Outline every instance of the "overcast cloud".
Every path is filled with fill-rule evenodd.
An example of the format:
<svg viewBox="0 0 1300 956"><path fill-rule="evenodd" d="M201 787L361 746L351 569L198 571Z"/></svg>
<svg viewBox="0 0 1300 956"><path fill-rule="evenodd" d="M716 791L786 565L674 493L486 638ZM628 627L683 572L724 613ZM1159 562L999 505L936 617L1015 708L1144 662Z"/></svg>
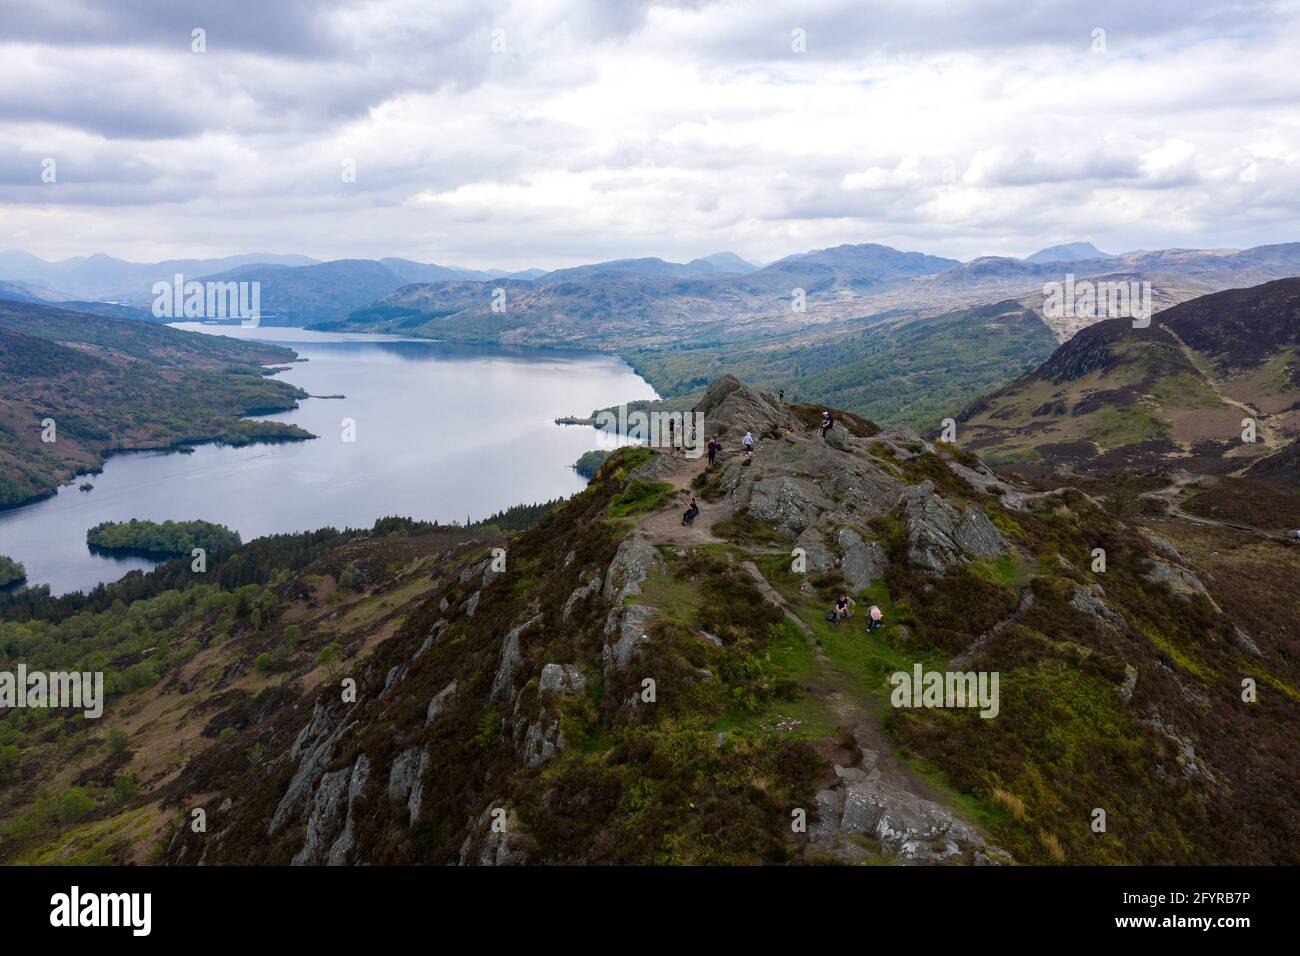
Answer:
<svg viewBox="0 0 1300 956"><path fill-rule="evenodd" d="M1300 239L1300 3L1100 0L949 2L930 0L651 3L539 0L493 3L337 0L272 2L2 0L0 27L0 246L57 258L100 251L135 260L272 251L328 258L397 256L473 267L546 268L621 256L657 255L678 261L728 248L760 262L813 247L871 241L961 258L984 254L1022 255L1057 242L1088 238L1107 251L1168 246L1245 246ZM205 30L206 52L192 52L194 30ZM41 180L47 159L55 160L56 182Z"/></svg>

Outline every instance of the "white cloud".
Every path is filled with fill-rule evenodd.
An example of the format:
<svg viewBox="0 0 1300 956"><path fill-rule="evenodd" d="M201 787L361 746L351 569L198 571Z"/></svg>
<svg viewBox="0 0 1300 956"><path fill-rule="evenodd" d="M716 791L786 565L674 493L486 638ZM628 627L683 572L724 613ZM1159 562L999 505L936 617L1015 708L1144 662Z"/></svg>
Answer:
<svg viewBox="0 0 1300 956"><path fill-rule="evenodd" d="M547 267L635 254L681 259L729 248L756 260L842 242L875 241L947 255L1020 254L1057 242L1088 237L1104 248L1243 245L1293 240L1300 183L1300 80L1292 61L1299 34L1295 4L1186 5L1168 0L966 4L904 2L668 3L527 2L426 4L405 0L276 4L239 2L219 17L197 1L168 5L168 15L133 2L51 19L23 0L12 0L0 53L0 201L9 243L49 257L103 251L134 258L273 250L327 257L393 255L474 266ZM189 24L208 29L209 53L189 52ZM59 184L41 183L40 161L59 158ZM1107 29L1106 53L1091 52L1091 30ZM790 49L794 28L806 30L807 53ZM503 29L507 53L492 53L492 30ZM356 162L355 184L338 175L345 158Z"/></svg>

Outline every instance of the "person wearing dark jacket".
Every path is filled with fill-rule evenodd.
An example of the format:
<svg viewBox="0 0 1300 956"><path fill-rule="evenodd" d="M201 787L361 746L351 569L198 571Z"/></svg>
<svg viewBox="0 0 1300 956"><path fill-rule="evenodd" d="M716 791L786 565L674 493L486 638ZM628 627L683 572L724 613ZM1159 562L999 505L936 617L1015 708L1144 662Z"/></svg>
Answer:
<svg viewBox="0 0 1300 956"><path fill-rule="evenodd" d="M682 524L688 526L692 524L694 519L701 512L694 496L691 496L687 510L683 513Z"/></svg>

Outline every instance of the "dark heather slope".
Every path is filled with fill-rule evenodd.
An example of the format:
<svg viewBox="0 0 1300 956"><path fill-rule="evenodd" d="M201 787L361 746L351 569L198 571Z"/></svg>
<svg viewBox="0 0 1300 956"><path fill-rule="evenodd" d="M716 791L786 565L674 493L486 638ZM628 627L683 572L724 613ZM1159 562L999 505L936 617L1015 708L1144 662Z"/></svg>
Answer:
<svg viewBox="0 0 1300 956"><path fill-rule="evenodd" d="M1156 314L1149 328L1135 328L1128 319L1109 319L1078 332L1043 364L1000 389L973 402L959 415L963 442L997 465L1043 471L1063 470L1099 474L1134 469L1183 469L1198 475L1237 474L1300 436L1300 279L1284 279L1247 289L1235 289L1203 296ZM1254 441L1248 439L1246 418L1253 423Z"/></svg>

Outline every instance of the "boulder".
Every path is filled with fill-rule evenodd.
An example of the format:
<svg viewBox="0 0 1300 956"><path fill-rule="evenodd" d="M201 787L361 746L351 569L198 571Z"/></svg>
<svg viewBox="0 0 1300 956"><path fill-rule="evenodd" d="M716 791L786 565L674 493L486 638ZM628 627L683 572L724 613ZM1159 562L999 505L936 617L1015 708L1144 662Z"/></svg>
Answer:
<svg viewBox="0 0 1300 956"><path fill-rule="evenodd" d="M431 723L444 712L457 690L457 681L452 681L431 699L426 712L426 723Z"/></svg>
<svg viewBox="0 0 1300 956"><path fill-rule="evenodd" d="M864 541L858 533L850 528L841 528L837 536L837 542L842 553L840 564L841 571L853 592L859 592L867 588L872 581L883 575L888 562L887 556L878 543Z"/></svg>
<svg viewBox="0 0 1300 956"><path fill-rule="evenodd" d="M538 689L540 693L580 693L585 689L587 681L579 667L573 664L548 663L543 667L539 680Z"/></svg>

